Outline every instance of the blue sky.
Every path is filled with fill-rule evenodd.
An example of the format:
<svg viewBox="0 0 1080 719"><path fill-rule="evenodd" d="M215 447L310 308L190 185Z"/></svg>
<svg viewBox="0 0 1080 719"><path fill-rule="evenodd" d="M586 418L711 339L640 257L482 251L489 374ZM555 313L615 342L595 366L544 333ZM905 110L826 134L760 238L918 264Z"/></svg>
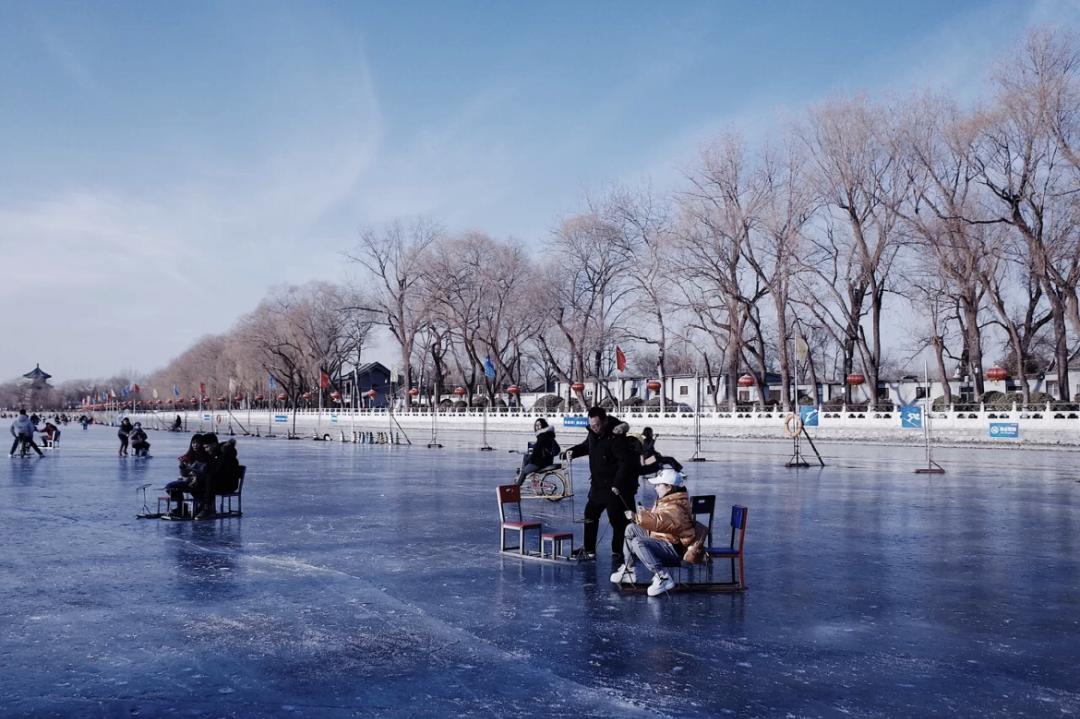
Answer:
<svg viewBox="0 0 1080 719"><path fill-rule="evenodd" d="M837 2L524 3L0 2L0 259L3 263L0 380L41 364L60 379L157 368L204 333L224 331L275 283L349 278L355 271L341 260L360 227L400 216L427 214L451 230L477 229L542 245L559 216L580 209L584 195L614 183L673 187L700 145L722 129L756 138L797 118L808 106L839 93L893 94L927 86L975 100L1002 55L1034 24L1080 28L1078 2Z"/></svg>

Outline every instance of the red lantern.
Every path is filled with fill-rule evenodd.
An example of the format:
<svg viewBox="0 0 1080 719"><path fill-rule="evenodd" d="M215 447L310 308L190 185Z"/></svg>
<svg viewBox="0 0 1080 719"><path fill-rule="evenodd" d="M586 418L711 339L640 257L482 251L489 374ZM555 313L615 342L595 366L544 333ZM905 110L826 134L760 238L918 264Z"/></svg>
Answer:
<svg viewBox="0 0 1080 719"><path fill-rule="evenodd" d="M243 396L240 394L238 394L233 398L235 403L241 403L243 400Z"/></svg>
<svg viewBox="0 0 1080 719"><path fill-rule="evenodd" d="M507 388L507 392L512 395L518 395L520 391L518 385L512 385Z"/></svg>
<svg viewBox="0 0 1080 719"><path fill-rule="evenodd" d="M197 396L192 396L190 399L190 403L193 404L197 404L199 400Z"/></svg>
<svg viewBox="0 0 1080 719"><path fill-rule="evenodd" d="M254 401L259 402L265 401L263 395L259 394L258 394L254 397Z"/></svg>
<svg viewBox="0 0 1080 719"><path fill-rule="evenodd" d="M572 390L577 393L582 393L585 388L585 384L581 382L576 382L571 385Z"/></svg>
<svg viewBox="0 0 1080 719"><path fill-rule="evenodd" d="M373 400L378 394L377 390L371 389L369 391L364 394L370 399Z"/></svg>
<svg viewBox="0 0 1080 719"><path fill-rule="evenodd" d="M466 393L465 387L458 386L453 390L453 394L459 397L463 397Z"/></svg>
<svg viewBox="0 0 1080 719"><path fill-rule="evenodd" d="M748 374L743 374L738 378L737 383L739 387L745 387L743 388L753 387L755 384L755 379L752 375Z"/></svg>
<svg viewBox="0 0 1080 719"><path fill-rule="evenodd" d="M416 397L420 395L420 391L418 388L414 387L408 391L408 394L412 397Z"/></svg>
<svg viewBox="0 0 1080 719"><path fill-rule="evenodd" d="M302 394L302 399L306 401L310 401L312 396L311 392L306 392Z"/></svg>
<svg viewBox="0 0 1080 719"><path fill-rule="evenodd" d="M861 385L865 383L865 376L860 373L852 373L847 376L846 380L847 384L853 386L857 386Z"/></svg>
<svg viewBox="0 0 1080 719"><path fill-rule="evenodd" d="M662 386L659 380L650 380L646 383L646 387L653 392L658 392Z"/></svg>
<svg viewBox="0 0 1080 719"><path fill-rule="evenodd" d="M330 395L331 399L335 402L340 402L341 400L341 393L338 391L333 391Z"/></svg>
<svg viewBox="0 0 1080 719"><path fill-rule="evenodd" d="M227 402L227 397L223 395L219 396L217 401L220 403L224 403Z"/></svg>
<svg viewBox="0 0 1080 719"><path fill-rule="evenodd" d="M995 366L986 371L986 378L993 381L1001 381L1009 378L1009 372L1005 369L999 366Z"/></svg>
<svg viewBox="0 0 1080 719"><path fill-rule="evenodd" d="M287 401L288 397L286 393L281 393L277 395L277 400L282 402Z"/></svg>

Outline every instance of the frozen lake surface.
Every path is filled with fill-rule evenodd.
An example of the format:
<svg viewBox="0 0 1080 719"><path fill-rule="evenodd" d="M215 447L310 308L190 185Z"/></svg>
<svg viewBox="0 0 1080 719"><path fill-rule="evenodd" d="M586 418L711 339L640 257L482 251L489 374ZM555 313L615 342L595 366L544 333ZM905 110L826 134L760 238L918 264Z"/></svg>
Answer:
<svg viewBox="0 0 1080 719"><path fill-rule="evenodd" d="M480 453L476 436L442 437L447 448L399 447L238 438L241 462L248 466L243 517L194 523L136 520L138 485L160 487L172 479L189 435L151 433L153 460L117 459L114 429L68 425L59 451L0 462L0 716L719 716L1064 716L1080 714L1080 489L1076 452L965 449L939 451L948 474L931 478L910 473L922 460L919 448L826 446L827 469L786 470L788 444L744 442L713 446L708 463L688 465L690 493L717 495L719 523L733 502L749 506L745 595L680 594L656 598L621 594L610 585L609 528L601 534L599 562L579 566L530 563L498 556L495 486L508 480L520 457L505 451L526 436L494 435L497 452ZM550 524L580 531L567 501L532 503ZM585 464L577 462L577 515L584 505Z"/></svg>

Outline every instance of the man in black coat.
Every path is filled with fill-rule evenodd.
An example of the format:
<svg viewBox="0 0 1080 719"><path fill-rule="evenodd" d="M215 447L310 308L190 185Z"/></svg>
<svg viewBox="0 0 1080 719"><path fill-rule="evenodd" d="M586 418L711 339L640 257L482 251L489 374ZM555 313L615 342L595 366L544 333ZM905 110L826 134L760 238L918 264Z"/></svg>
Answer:
<svg viewBox="0 0 1080 719"><path fill-rule="evenodd" d="M584 512L584 545L581 558L595 559L599 519L605 511L612 529L611 549L613 554L622 557L624 533L628 521L625 516L626 506L633 506L638 485L639 459L627 438L628 425L608 416L604 408L597 406L588 411L589 432L585 441L563 452L563 458L588 455L591 477L588 499ZM612 488L618 489L619 495L613 493Z"/></svg>

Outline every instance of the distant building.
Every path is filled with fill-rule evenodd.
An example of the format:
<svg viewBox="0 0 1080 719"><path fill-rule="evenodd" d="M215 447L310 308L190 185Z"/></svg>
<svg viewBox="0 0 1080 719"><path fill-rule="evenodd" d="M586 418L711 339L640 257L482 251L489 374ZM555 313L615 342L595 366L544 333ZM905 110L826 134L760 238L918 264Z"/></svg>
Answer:
<svg viewBox="0 0 1080 719"><path fill-rule="evenodd" d="M378 408L387 407L390 401L391 385L391 370L378 362L372 362L357 367L355 374L351 372L341 377L342 393L350 398L354 397L354 391L359 393L356 402L360 407L371 407ZM373 398L368 398L367 393L372 389L378 394ZM399 385L393 389L400 389Z"/></svg>
<svg viewBox="0 0 1080 719"><path fill-rule="evenodd" d="M38 363L33 370L23 375L20 382L29 386L30 390L39 390L49 388L48 381L52 376L40 369L40 365Z"/></svg>
<svg viewBox="0 0 1080 719"><path fill-rule="evenodd" d="M40 365L36 365L33 370L21 376L18 381L17 393L18 403L22 406L29 408L37 408L44 399L44 394L51 390L52 386L47 382L52 376L40 369Z"/></svg>

